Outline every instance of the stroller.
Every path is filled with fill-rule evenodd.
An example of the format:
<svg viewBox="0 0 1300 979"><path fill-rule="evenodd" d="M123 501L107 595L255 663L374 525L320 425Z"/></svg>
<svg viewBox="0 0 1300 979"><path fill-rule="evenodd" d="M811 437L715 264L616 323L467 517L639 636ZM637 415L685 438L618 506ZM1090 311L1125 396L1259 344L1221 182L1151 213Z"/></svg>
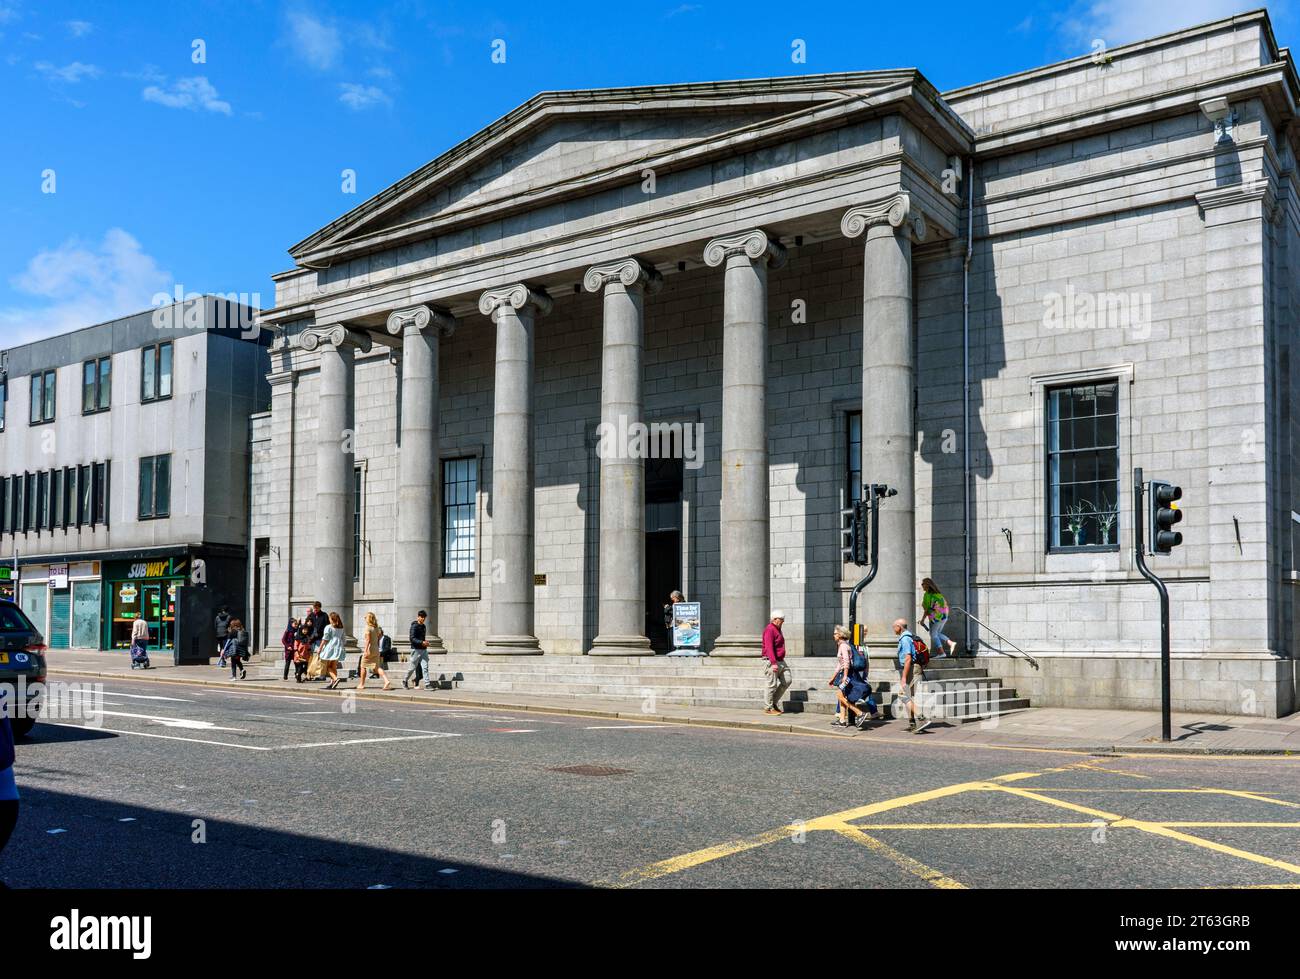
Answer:
<svg viewBox="0 0 1300 979"><path fill-rule="evenodd" d="M133 642L130 648L131 666L131 670L140 669L150 669L150 661L147 646L137 642Z"/></svg>

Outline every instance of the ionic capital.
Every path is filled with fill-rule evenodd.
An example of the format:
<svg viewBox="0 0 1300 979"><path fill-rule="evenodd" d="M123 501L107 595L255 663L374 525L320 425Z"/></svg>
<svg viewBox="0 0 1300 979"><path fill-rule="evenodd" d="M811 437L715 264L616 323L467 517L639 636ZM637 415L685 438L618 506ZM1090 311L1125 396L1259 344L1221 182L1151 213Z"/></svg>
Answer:
<svg viewBox="0 0 1300 979"><path fill-rule="evenodd" d="M776 269L784 265L786 258L786 250L777 240L760 228L733 235L720 237L708 242L704 250L704 260L709 267L718 267L733 255L743 254L753 261L765 259L771 268Z"/></svg>
<svg viewBox="0 0 1300 979"><path fill-rule="evenodd" d="M662 277L653 266L634 257L631 257L614 262L593 266L586 273L583 281L586 291L594 293L601 290L610 283L617 281L628 289L643 287L647 293L652 294L658 291L662 286Z"/></svg>
<svg viewBox="0 0 1300 979"><path fill-rule="evenodd" d="M422 332L432 327L440 338L448 338L454 333L456 324L455 318L444 310L422 304L413 307L392 312L387 319L387 330L391 335L402 336L409 329Z"/></svg>
<svg viewBox="0 0 1300 979"><path fill-rule="evenodd" d="M510 307L515 313L522 313L531 306L537 316L544 316L553 309L553 301L542 288L520 283L496 289L490 290L483 293L479 301L479 309L482 314L496 319L496 314L504 307Z"/></svg>
<svg viewBox="0 0 1300 979"><path fill-rule="evenodd" d="M918 243L924 241L928 232L924 217L920 210L913 208L909 192L900 192L887 198L850 208L844 215L841 222L842 233L849 238L859 237L871 227L886 224L896 230L902 228Z"/></svg>
<svg viewBox="0 0 1300 979"><path fill-rule="evenodd" d="M371 340L368 333L350 330L342 324L335 324L311 327L297 335L295 344L298 348L308 351L314 351L323 346L332 346L336 348L352 347L366 354L371 350Z"/></svg>

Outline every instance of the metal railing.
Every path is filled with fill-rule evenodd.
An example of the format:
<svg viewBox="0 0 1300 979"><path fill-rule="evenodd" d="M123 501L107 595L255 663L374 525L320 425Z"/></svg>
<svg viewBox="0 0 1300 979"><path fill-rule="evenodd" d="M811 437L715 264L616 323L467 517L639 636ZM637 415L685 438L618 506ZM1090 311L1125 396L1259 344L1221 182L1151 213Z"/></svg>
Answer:
<svg viewBox="0 0 1300 979"><path fill-rule="evenodd" d="M1035 670L1039 670L1039 664L1036 659L1005 637L979 619L971 613L958 606L949 604L950 609L959 612L979 625L982 630L986 630L1018 653L1018 657L1014 653L1009 653L1000 647L996 647L979 636L978 644L987 648L995 653L1013 658L1022 658L1028 662Z"/></svg>

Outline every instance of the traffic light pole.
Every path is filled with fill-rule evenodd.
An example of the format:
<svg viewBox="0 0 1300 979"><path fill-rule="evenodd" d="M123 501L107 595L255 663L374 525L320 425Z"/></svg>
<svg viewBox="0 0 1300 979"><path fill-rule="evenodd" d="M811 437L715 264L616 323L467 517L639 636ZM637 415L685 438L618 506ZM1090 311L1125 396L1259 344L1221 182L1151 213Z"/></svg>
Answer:
<svg viewBox="0 0 1300 979"><path fill-rule="evenodd" d="M1170 615L1168 591L1163 581L1147 567L1145 560L1144 511L1144 494L1143 469L1137 466L1134 470L1134 556L1139 572L1157 588L1160 598L1161 636L1161 691L1162 741L1167 742L1171 741L1170 645Z"/></svg>
<svg viewBox="0 0 1300 979"><path fill-rule="evenodd" d="M879 526L878 519L880 497L897 494L884 485L873 483L866 487L870 515L869 560L867 574L851 589L849 601L849 626L851 639L855 647L862 645L859 641L857 626L857 603L859 595L874 579L878 571L879 559Z"/></svg>

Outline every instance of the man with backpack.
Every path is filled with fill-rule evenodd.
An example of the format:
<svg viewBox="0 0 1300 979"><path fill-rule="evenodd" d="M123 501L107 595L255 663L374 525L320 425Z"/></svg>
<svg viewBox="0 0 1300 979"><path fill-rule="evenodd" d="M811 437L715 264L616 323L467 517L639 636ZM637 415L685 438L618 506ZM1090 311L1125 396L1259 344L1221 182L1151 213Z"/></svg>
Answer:
<svg viewBox="0 0 1300 979"><path fill-rule="evenodd" d="M928 649L923 642L915 637L908 627L907 620L900 618L893 623L893 632L898 637L897 664L900 682L899 698L906 703L909 717L908 729L910 733L919 733L931 723L922 713L921 723L917 724L916 694L929 658Z"/></svg>

